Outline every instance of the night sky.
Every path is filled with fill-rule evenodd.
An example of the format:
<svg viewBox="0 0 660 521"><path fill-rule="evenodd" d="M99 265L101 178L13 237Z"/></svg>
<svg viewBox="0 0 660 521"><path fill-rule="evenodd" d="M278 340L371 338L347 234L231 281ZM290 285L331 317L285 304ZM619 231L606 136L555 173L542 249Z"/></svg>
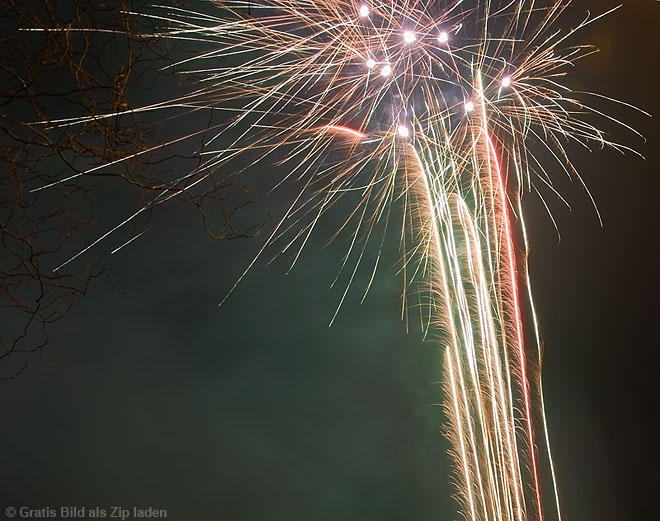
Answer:
<svg viewBox="0 0 660 521"><path fill-rule="evenodd" d="M294 270L285 277L290 257L257 263L222 308L217 305L258 250L263 237L213 242L189 207L175 204L168 211L155 214L148 233L104 261L123 295L99 280L54 329L55 339L25 373L0 385L2 464L0 506L57 507L67 505L167 508L169 518L197 520L423 521L457 519L441 422L441 352L413 326L408 333L400 319L401 277L396 274L396 244L385 251L380 271L364 304L358 303L370 273L363 271L332 328L328 326L342 291L329 288L345 252L339 243L323 247L342 216L330 217L312 239ZM524 200L531 245L531 278L545 345L544 378L547 413L565 519L569 521L633 521L657 518L660 431L653 424L657 419L659 249L658 214L660 151L658 84L660 77L660 1L630 0L614 14L585 30L579 39L602 49L576 67L575 84L635 104L657 117L651 119L627 109L610 110L646 136L647 142L621 135L647 159L606 150L575 150L574 158L604 218L602 229L587 195L578 183L558 183L573 210L549 201L561 233L560 242L540 201L532 195ZM240 217L247 222L279 213L288 188L267 197L262 192L269 183L256 179L250 190L253 203ZM577 20L589 9L596 13L616 4L607 0L576 0L572 15Z"/></svg>

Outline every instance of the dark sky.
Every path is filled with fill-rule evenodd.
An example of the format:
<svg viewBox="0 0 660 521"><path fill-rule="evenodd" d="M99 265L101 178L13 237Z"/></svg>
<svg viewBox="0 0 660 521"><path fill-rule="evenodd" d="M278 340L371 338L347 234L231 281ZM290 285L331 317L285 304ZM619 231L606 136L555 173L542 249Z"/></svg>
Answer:
<svg viewBox="0 0 660 521"><path fill-rule="evenodd" d="M0 384L0 409L3 415L0 506L56 507L67 505L167 508L170 519L218 520L407 520L456 519L444 439L440 433L441 353L414 328L408 334L399 318L401 279L395 274L396 252L388 250L368 299L360 306L358 290L351 295L333 327L327 328L340 294L328 289L344 252L338 245L321 249L334 224L330 221L310 243L297 267L286 277L286 262L258 263L222 308L216 306L258 249L259 239L214 242L205 234L196 215L176 206L171 213L156 215L149 233L106 261L117 284L131 295L120 294L99 282L55 329L56 338L44 353L45 364L34 363L19 378ZM562 235L560 243L539 201L532 197L525 201L532 247L529 266L546 350L544 369L547 411L565 517L569 521L632 521L656 518L660 433L654 425L657 413L659 251L658 214L660 135L657 121L628 110L612 109L648 138L646 143L628 140L647 160L610 151L579 152L575 157L605 222L601 228L587 196L577 183L560 186L573 211L552 206ZM599 45L601 53L579 64L576 80L603 94L624 100L660 117L657 95L660 37L660 2L636 0L582 33L582 40ZM613 1L575 1L574 17L607 9ZM256 195L248 216L264 216L281 201ZM355 287L361 288L369 274L363 272Z"/></svg>

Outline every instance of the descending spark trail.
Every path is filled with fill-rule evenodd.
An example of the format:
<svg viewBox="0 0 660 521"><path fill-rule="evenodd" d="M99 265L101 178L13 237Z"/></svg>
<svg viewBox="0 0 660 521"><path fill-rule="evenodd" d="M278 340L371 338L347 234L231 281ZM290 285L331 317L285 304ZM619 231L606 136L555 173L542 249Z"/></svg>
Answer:
<svg viewBox="0 0 660 521"><path fill-rule="evenodd" d="M624 150L581 115L587 114L613 119L582 101L560 82L568 66L593 51L589 46L566 47L568 37L600 17L588 18L566 33L554 28L570 0L455 0L451 1L383 0L356 2L349 0L216 0L213 13L161 6L135 16L148 17L167 27L151 36L208 45L208 50L174 64L180 74L196 78L203 88L169 102L142 107L139 111L158 111L174 105L190 110L225 111L226 121L208 131L203 164L166 190L151 206L160 204L204 181L209 171L229 170L238 157L250 157L247 169L276 156L285 173L278 182L297 182L301 189L271 233L265 246L278 245L281 252L293 250L294 263L320 219L348 193L360 196L338 232L347 233L350 241L341 269L352 263L340 307L354 278L370 238L387 236L398 206L403 208L400 238L405 277L404 310L412 284L420 283L426 288L418 294L423 329L445 345L445 375L447 431L456 468L457 494L464 516L471 521L515 521L561 519L541 391L541 350L527 267L527 238L520 200L523 192L554 193L551 164L580 180L564 146L571 141L587 146L590 141ZM550 507L543 501L549 488L553 497ZM81 124L83 120L60 120L61 125ZM373 263L370 285L380 257Z"/></svg>
<svg viewBox="0 0 660 521"><path fill-rule="evenodd" d="M524 490L516 438L516 425L522 419L526 426L526 446L534 448L528 391L523 379L526 375L514 266L506 206L500 206L497 215L483 216L498 229L496 250L500 251L500 260L489 258L480 240L479 223L466 203L458 194L433 193L429 187L429 176L421 164L417 180L425 186L419 195L425 199L420 216L432 215L428 239L432 244L430 256L437 265L435 272L437 298L443 300L442 307L448 311L444 327L448 334L446 363L449 380L447 396L452 398L452 407L447 409L452 422L450 437L460 450L456 452L456 462L463 478L464 509L470 512L470 519L528 519L522 500ZM514 348L518 351L524 409L525 415L514 420L513 389L507 354L515 355ZM507 312L501 295L495 299L494 295L502 292L502 282L496 279L504 272L512 296L511 325L499 318ZM536 457L530 456L536 513L542 519ZM503 186L498 168L492 168L484 182L490 185L488 190L502 195ZM438 230L437 222L441 223L442 233ZM488 267L491 262L502 265Z"/></svg>

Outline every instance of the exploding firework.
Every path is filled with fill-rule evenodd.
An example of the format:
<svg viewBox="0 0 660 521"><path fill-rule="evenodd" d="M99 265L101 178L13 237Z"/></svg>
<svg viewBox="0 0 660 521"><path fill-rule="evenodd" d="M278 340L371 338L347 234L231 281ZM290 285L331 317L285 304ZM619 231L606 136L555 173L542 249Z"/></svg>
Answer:
<svg viewBox="0 0 660 521"><path fill-rule="evenodd" d="M216 172L227 172L226 180L240 172L275 162L284 174L277 182L295 182L301 187L254 261L270 246L282 253L292 250L294 264L320 219L350 193L353 204L338 232L350 237L342 268L348 271L340 307L363 260L367 242L395 233L401 243L405 312L415 298L423 327L445 350L445 402L458 497L463 515L469 520L540 520L561 517L544 411L540 373L541 345L527 270L527 240L521 202L523 192L554 193L552 173L557 170L581 180L567 153L567 143L627 148L611 141L591 121L611 118L595 107L601 96L573 92L561 83L568 67L594 50L571 42L575 33L602 16L588 17L574 29L561 32L557 23L570 1L438 1L260 0L213 2L206 11L161 7L133 14L163 27L141 37L191 43L206 47L171 66L196 89L162 103L54 122L61 127L130 114L177 109L184 112L222 114L218 122L206 126L201 164L167 186L158 196L63 264L73 260L146 210L193 191ZM39 187L44 190L136 156L130 155Z"/></svg>

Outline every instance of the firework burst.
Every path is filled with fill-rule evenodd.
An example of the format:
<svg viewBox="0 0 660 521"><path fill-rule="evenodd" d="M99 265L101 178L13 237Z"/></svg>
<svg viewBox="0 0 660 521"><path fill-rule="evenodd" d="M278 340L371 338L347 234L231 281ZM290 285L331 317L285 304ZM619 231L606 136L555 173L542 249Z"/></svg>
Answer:
<svg viewBox="0 0 660 521"><path fill-rule="evenodd" d="M464 516L471 520L527 520L560 519L560 509L545 420L540 373L541 347L527 271L527 242L521 204L522 192L554 193L552 173L557 170L580 180L566 150L568 143L626 148L611 141L592 122L592 116L613 119L588 103L603 97L571 91L560 82L575 61L593 52L592 47L571 44L572 35L603 15L587 18L571 31L558 30L558 20L569 5L569 0L439 1L398 0L359 2L344 0L290 0L215 1L202 11L160 6L134 16L151 18L165 29L142 37L194 42L206 49L172 65L178 73L199 87L187 94L137 111L210 111L223 113L222 123L207 129L200 167L178 179L156 199L112 230L129 222L141 212L191 190L212 172L226 170L230 178L235 172L275 162L284 174L277 182L296 181L301 188L257 256L274 244L279 252L293 251L294 264L320 218L348 194L358 195L340 230L351 239L342 265L348 272L340 307L362 261L369 238L383 239L393 228L400 239L404 277L404 314L413 296L418 302L424 330L444 347L447 433L452 445L458 499ZM56 122L59 126L84 123L84 117ZM118 117L121 110L102 117ZM378 258L369 269L377 271Z"/></svg>

